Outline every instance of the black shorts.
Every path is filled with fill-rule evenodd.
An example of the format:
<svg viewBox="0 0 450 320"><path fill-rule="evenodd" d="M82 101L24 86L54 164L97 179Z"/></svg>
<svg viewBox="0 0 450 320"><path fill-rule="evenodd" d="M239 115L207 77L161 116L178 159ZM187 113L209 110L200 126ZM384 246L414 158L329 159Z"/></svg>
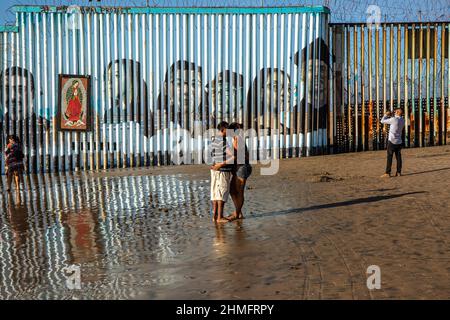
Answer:
<svg viewBox="0 0 450 320"><path fill-rule="evenodd" d="M15 173L20 174L18 175L23 174L24 168L24 167L23 163L15 163L13 164L8 166L8 168L6 172L6 175L11 175Z"/></svg>
<svg viewBox="0 0 450 320"><path fill-rule="evenodd" d="M242 179L248 179L250 176L252 172L252 168L250 164L246 164L242 165L239 165L236 170L236 176Z"/></svg>

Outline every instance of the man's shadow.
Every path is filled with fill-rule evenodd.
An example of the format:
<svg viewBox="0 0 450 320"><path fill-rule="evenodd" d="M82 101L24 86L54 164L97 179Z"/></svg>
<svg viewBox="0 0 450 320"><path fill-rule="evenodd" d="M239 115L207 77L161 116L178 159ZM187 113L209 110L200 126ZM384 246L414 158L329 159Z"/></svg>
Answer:
<svg viewBox="0 0 450 320"><path fill-rule="evenodd" d="M437 169L422 171L418 172L414 172L405 174L402 174L402 176L408 176L422 174L430 173L435 172L450 170L450 167L444 167L446 168L441 168Z"/></svg>
<svg viewBox="0 0 450 320"><path fill-rule="evenodd" d="M264 217L284 215L295 213L301 213L309 211L336 208L354 205L361 204L366 204L386 200L393 199L405 196L412 195L427 193L426 191L417 191L415 192L410 192L398 194L388 195L373 196L369 197L355 199L339 202L312 206L304 208L296 208L278 211L264 213L253 215L252 214L251 218L260 217Z"/></svg>

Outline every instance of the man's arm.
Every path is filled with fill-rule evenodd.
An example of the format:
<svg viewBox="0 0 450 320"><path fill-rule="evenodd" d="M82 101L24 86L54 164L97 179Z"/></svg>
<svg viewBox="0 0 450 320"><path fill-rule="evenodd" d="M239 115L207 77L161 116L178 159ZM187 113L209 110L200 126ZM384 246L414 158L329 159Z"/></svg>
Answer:
<svg viewBox="0 0 450 320"><path fill-rule="evenodd" d="M394 119L395 118L391 117L391 112L387 111L389 112L386 112L384 116L381 120L381 123L384 124L392 124Z"/></svg>
<svg viewBox="0 0 450 320"><path fill-rule="evenodd" d="M391 117L385 116L381 119L381 123L384 124L392 124L392 122L393 118Z"/></svg>
<svg viewBox="0 0 450 320"><path fill-rule="evenodd" d="M213 170L218 170L223 167L230 164L234 164L234 159L235 159L234 155L229 148L226 148L226 159L224 162L218 163L217 163L212 166Z"/></svg>

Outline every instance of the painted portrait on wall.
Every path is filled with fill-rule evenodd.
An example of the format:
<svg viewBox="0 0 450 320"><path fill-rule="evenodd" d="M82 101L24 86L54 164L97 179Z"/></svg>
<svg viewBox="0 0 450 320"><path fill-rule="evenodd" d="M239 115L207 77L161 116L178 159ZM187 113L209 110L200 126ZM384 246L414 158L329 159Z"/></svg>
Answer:
<svg viewBox="0 0 450 320"><path fill-rule="evenodd" d="M109 108L104 115L104 123L110 124L129 123L134 122L139 124L140 130L145 137L149 137L154 134L153 117L153 112L149 108L147 99L148 95L147 83L143 78L143 73L140 61L129 59L116 59L108 64L106 71L106 86L110 100Z"/></svg>
<svg viewBox="0 0 450 320"><path fill-rule="evenodd" d="M163 127L168 128L171 122L176 125L188 130L192 133L196 132L200 133L207 128L207 124L208 114L204 115L207 111L208 100L203 101L202 93L203 89L202 76L202 68L194 63L180 60L172 64L165 74L165 80L163 86L163 90L158 100L158 106L163 109L159 117L163 116L166 120ZM205 110L202 109L202 105L205 105ZM207 99L207 94L204 98Z"/></svg>
<svg viewBox="0 0 450 320"><path fill-rule="evenodd" d="M218 74L211 83L207 85L206 89L208 94L211 89L211 99L212 97L210 124L215 128L220 121L236 122L243 123L243 118L244 86L243 75L227 70Z"/></svg>
<svg viewBox="0 0 450 320"><path fill-rule="evenodd" d="M248 127L256 129L266 129L279 128L281 134L290 132L289 123L290 112L291 106L290 98L291 94L291 87L290 76L284 71L277 68L260 69L259 75L253 81L252 86L247 95L248 113ZM278 116L278 125L274 122Z"/></svg>
<svg viewBox="0 0 450 320"><path fill-rule="evenodd" d="M2 71L0 78L0 85L2 89L0 92L0 96L2 103L5 102L4 112L6 117L13 122L23 120L27 117L25 106L31 105L32 112L34 113L34 105L35 83L33 74L27 69L15 66Z"/></svg>
<svg viewBox="0 0 450 320"><path fill-rule="evenodd" d="M6 131L11 134L18 134L23 130L24 122L28 122L29 120L39 126L44 125L45 131L50 125L49 120L52 116L43 114L44 108L37 110L35 108L35 94L38 100L43 94L42 90L35 87L35 82L34 75L27 69L17 66L13 66L1 71L0 76L0 121L4 121L7 125L11 124L11 128ZM38 110L42 114L37 114Z"/></svg>
<svg viewBox="0 0 450 320"><path fill-rule="evenodd" d="M303 150L308 153L311 147L322 147L326 145L326 135L328 116L328 75L330 60L330 52L328 46L322 38L317 38L300 52L296 53L294 63L301 68L300 109L301 114L300 133L304 137L306 144L301 145L308 150ZM331 56L331 61L335 58Z"/></svg>
<svg viewBox="0 0 450 320"><path fill-rule="evenodd" d="M22 141L30 167L30 172L36 172L38 165L37 160L40 154L38 151L38 146L40 142L36 133L38 132L43 135L50 130L50 119L54 117L46 111L50 110L44 106L37 108L38 101L41 99L44 93L38 85L32 72L24 67L18 66L13 66L3 69L0 73L0 127L1 131L4 135L13 134L18 135ZM0 139L0 147L3 148L3 139Z"/></svg>
<svg viewBox="0 0 450 320"><path fill-rule="evenodd" d="M89 131L90 129L91 114L90 100L90 76L70 75L59 75L59 98L58 123L58 127L60 130L81 131Z"/></svg>

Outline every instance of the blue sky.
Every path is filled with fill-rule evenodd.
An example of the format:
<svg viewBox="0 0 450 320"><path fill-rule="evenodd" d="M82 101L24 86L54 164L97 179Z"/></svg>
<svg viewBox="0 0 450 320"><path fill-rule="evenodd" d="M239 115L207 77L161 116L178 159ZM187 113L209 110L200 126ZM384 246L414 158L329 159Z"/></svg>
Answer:
<svg viewBox="0 0 450 320"><path fill-rule="evenodd" d="M332 11L331 22L365 22L367 17L366 11L370 5L378 5L380 8L382 21L389 21L393 22L402 21L450 21L450 0L435 0L431 1L415 0L307 0L303 1L283 0L227 0L214 2L213 6L277 6L300 5L327 5ZM113 6L158 6L211 6L212 0L165 0L161 1L153 0L103 0L99 1L77 0L2 0L0 3L0 25L9 24L14 23L14 15L9 8L14 5L77 5L90 6L94 5Z"/></svg>

